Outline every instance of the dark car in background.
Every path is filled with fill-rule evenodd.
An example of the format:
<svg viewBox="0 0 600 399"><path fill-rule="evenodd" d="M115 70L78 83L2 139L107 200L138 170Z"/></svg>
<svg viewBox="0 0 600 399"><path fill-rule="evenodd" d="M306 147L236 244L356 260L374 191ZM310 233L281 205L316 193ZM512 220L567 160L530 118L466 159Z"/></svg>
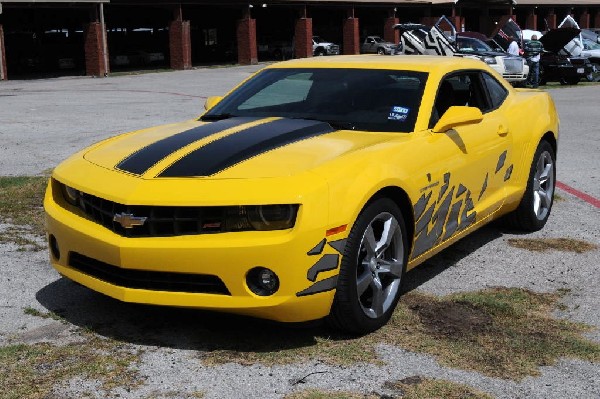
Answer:
<svg viewBox="0 0 600 399"><path fill-rule="evenodd" d="M570 84L577 84L580 80L585 79L589 81L593 80L594 68L590 60L584 57L576 56L569 52L565 47L568 43L580 34L580 29L572 28L559 28L551 30L546 33L539 39L545 48L540 60L540 83L543 84L550 81L557 81L561 84L565 85Z"/></svg>

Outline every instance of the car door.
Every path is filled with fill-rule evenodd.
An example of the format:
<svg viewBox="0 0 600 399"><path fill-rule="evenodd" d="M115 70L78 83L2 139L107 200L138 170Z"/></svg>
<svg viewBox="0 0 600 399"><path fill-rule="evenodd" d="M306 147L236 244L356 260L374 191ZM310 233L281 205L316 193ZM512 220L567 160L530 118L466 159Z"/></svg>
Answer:
<svg viewBox="0 0 600 399"><path fill-rule="evenodd" d="M507 119L503 114L502 103L508 94L507 90L490 75L480 72L466 71L447 76L441 81L433 108L429 127L432 129L443 114L451 106L471 106L479 108L483 114L483 120L478 123L460 125L446 132L432 132L425 143L420 144L424 147L415 150L430 154L426 167L429 185L421 189L422 197L415 206L415 216L417 223L412 258L415 258L477 222L488 217L502 206L506 196L504 186L512 171L511 137Z"/></svg>

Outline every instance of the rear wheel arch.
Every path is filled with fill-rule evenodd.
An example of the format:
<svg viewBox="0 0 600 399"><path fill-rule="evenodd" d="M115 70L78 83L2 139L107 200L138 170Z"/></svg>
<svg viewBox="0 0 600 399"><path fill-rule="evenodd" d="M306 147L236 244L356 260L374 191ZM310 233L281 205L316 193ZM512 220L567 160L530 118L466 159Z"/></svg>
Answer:
<svg viewBox="0 0 600 399"><path fill-rule="evenodd" d="M557 154L557 141L556 137L553 132L547 131L543 136L540 141L546 141L551 145L555 155Z"/></svg>

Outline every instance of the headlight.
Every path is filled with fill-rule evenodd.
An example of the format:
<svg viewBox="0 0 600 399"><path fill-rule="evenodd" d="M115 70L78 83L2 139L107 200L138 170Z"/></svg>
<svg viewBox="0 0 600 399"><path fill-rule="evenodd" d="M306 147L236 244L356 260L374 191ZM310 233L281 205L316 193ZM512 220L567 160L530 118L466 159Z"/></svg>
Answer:
<svg viewBox="0 0 600 399"><path fill-rule="evenodd" d="M279 205L259 205L232 207L228 207L225 219L225 227L224 231L241 231L256 230L263 231L288 229L294 227L297 213L299 205L277 204Z"/></svg>
<svg viewBox="0 0 600 399"><path fill-rule="evenodd" d="M483 60L486 64L497 64L497 62L495 58L493 57L484 57Z"/></svg>
<svg viewBox="0 0 600 399"><path fill-rule="evenodd" d="M63 184L61 184L61 189L64 199L70 204L74 206L78 206L78 202L80 197L80 192L70 187Z"/></svg>
<svg viewBox="0 0 600 399"><path fill-rule="evenodd" d="M298 206L296 205L263 205L259 206L248 206L248 219L251 225L257 230L276 230L287 229L293 227L295 222Z"/></svg>

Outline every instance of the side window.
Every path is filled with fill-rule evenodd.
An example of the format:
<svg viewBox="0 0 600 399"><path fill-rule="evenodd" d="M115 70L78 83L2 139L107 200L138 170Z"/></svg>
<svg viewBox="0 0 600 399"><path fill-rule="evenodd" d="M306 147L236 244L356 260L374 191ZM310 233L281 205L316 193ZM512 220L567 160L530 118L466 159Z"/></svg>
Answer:
<svg viewBox="0 0 600 399"><path fill-rule="evenodd" d="M483 79L490 97L491 103L491 109L495 109L499 107L503 102L508 95L508 91L494 78L485 72L483 75Z"/></svg>
<svg viewBox="0 0 600 399"><path fill-rule="evenodd" d="M451 75L446 77L441 81L436 98L429 126L431 129L439 119L450 106L467 106L479 108L483 113L487 108L485 98L477 72L464 72Z"/></svg>

